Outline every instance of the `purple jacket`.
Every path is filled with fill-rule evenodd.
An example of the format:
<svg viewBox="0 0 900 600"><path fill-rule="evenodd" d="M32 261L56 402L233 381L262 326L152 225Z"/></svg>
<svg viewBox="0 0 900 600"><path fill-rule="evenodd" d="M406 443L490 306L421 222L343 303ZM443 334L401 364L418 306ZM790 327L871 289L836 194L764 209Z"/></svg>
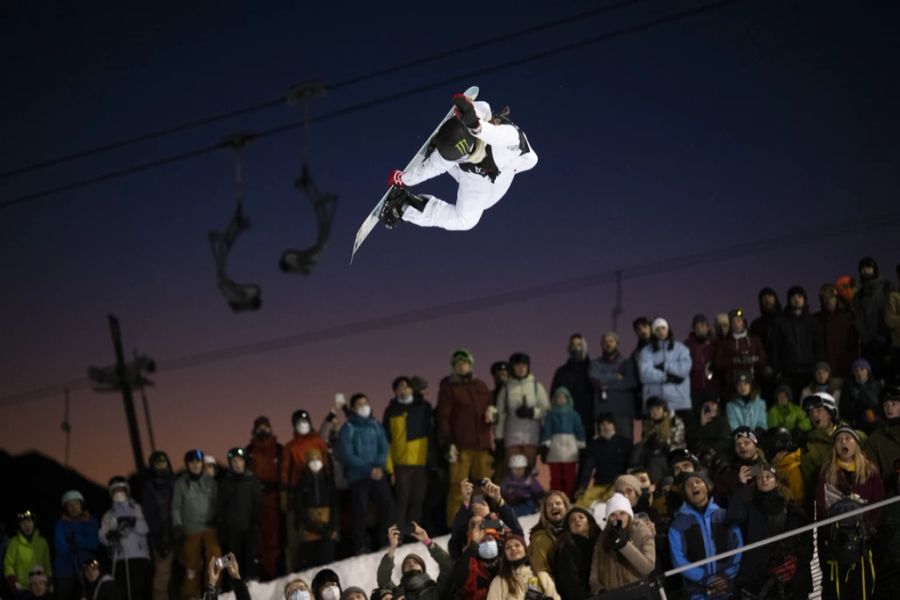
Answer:
<svg viewBox="0 0 900 600"><path fill-rule="evenodd" d="M708 379L706 373L707 365L709 365L710 373L713 373L716 350L715 337L709 336L706 340L700 341L692 331L688 338L684 343L689 350L692 362L690 374L690 388L692 393L702 392L708 389L714 390L718 387L714 379Z"/></svg>
<svg viewBox="0 0 900 600"><path fill-rule="evenodd" d="M514 505L531 500L538 501L545 491L535 477L524 477L520 479L515 479L511 476L507 476L501 483L501 495L510 505Z"/></svg>

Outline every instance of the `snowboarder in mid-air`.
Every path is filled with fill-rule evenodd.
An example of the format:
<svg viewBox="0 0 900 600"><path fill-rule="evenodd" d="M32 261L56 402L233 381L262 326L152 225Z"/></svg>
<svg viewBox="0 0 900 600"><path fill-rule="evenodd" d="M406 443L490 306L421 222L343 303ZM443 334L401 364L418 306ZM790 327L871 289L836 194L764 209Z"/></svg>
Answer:
<svg viewBox="0 0 900 600"><path fill-rule="evenodd" d="M402 220L424 227L438 227L449 230L470 230L477 224L483 212L498 202L508 190L516 173L529 170L537 164L537 156L523 132L508 120L508 108L493 116L489 104L482 101L474 102L464 94L456 94L453 98L455 116L447 120L432 138L423 159L416 162L403 171L395 170L389 175L388 184L393 186L378 217L388 228L392 228ZM440 175L446 172L459 183L455 205L432 196L412 194L407 188Z"/></svg>

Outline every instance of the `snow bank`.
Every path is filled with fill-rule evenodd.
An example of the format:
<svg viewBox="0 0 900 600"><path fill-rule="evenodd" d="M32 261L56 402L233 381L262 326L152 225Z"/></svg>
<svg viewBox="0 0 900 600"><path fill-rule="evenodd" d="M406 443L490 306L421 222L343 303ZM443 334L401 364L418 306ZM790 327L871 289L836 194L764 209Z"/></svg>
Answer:
<svg viewBox="0 0 900 600"><path fill-rule="evenodd" d="M311 583L315 573L324 568L331 568L338 574L343 587L356 586L365 590L367 594L376 587L376 572L384 551L380 551L346 559L327 565L307 570L264 583L250 582L248 586L251 596L255 600L281 600L284 587L288 581L299 577ZM438 573L437 564L433 561L424 546L417 544L400 545L395 555L395 567L394 580L396 584L399 580L399 570L404 558L413 551L425 560L428 573L436 580ZM538 522L538 515L534 514L519 519L527 541L531 528ZM449 535L433 539L446 550L449 539ZM218 596L223 600L234 600L233 592Z"/></svg>

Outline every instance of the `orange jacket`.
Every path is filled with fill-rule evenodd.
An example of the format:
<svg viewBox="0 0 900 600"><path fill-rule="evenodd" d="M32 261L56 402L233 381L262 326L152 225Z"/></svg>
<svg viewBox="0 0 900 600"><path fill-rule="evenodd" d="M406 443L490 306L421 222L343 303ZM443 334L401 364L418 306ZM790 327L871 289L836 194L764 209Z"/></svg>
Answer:
<svg viewBox="0 0 900 600"><path fill-rule="evenodd" d="M284 446L281 464L281 474L280 481L285 488L293 488L298 482L306 467L306 453L313 448L321 452L326 468L330 468L329 459L329 449L323 438L317 432L313 431L306 435L301 435L295 432L293 439Z"/></svg>

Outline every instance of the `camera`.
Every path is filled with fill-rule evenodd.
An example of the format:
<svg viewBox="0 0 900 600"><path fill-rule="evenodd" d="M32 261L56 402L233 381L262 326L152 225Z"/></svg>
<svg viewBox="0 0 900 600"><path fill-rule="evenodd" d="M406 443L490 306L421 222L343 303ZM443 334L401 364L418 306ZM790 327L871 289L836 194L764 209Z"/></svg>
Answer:
<svg viewBox="0 0 900 600"><path fill-rule="evenodd" d="M221 571L227 568L231 565L233 561L230 556L224 556L216 559L216 565Z"/></svg>
<svg viewBox="0 0 900 600"><path fill-rule="evenodd" d="M471 483L475 486L483 487L487 484L487 479L483 478L478 479L476 478L470 478L470 483Z"/></svg>

